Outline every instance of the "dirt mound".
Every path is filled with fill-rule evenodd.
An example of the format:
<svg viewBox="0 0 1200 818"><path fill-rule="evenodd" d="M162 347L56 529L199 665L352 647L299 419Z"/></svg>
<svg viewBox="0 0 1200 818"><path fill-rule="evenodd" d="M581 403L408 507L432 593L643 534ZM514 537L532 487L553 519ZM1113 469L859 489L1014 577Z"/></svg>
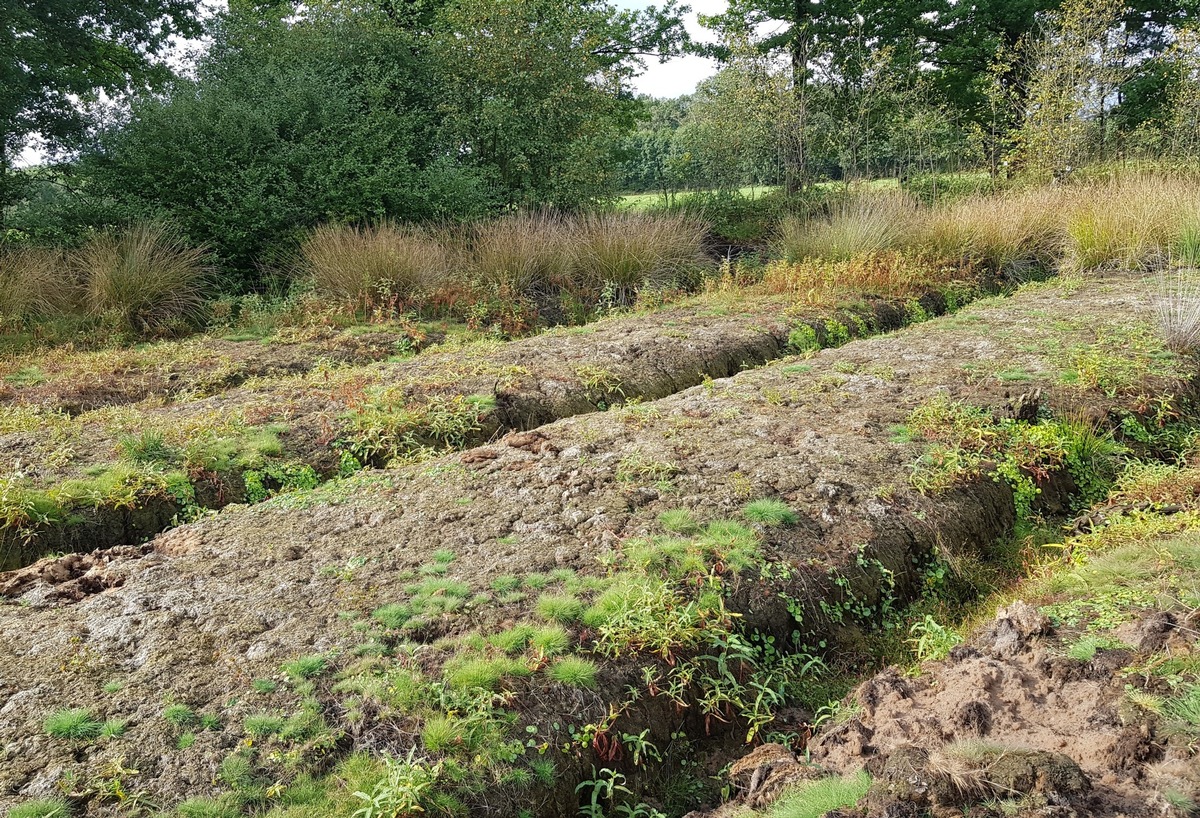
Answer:
<svg viewBox="0 0 1200 818"><path fill-rule="evenodd" d="M1153 714L1130 707L1126 699L1127 668L1139 659L1127 649L1101 650L1087 662L1066 657L1046 618L1031 606L1019 602L1003 611L967 645L956 647L945 661L924 667L921 675L910 679L891 669L864 683L853 695L847 719L821 733L809 746L812 761L835 773L866 767L876 778L862 814L869 816L900 815L910 808L936 816L1012 814L989 811L980 804L1019 800L1020 815L1139 816L1162 814L1166 804L1160 792L1169 781L1182 793L1200 794L1200 769L1184 745L1162 736ZM1141 620L1144 627L1162 619L1158 611ZM1194 632L1180 648L1195 650Z"/></svg>

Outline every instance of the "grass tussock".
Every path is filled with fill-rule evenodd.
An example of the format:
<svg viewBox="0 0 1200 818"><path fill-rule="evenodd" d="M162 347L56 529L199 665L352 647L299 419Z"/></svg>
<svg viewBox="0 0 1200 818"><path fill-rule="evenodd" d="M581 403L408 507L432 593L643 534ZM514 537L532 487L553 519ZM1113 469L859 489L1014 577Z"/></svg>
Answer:
<svg viewBox="0 0 1200 818"><path fill-rule="evenodd" d="M95 315L114 319L123 327L139 332L161 332L181 323L197 323L203 315L208 271L204 263L206 252L203 248L190 247L167 227L155 224L139 224L119 233L108 232L95 235L73 255L73 262L84 284L84 297L88 310Z"/></svg>
<svg viewBox="0 0 1200 818"><path fill-rule="evenodd" d="M1167 347L1176 352L1187 354L1200 349L1200 281L1195 272L1174 270L1160 272L1158 291L1154 306L1159 327Z"/></svg>
<svg viewBox="0 0 1200 818"><path fill-rule="evenodd" d="M679 283L680 278L705 265L704 242L707 229L704 223L683 215L671 214L647 216L625 212L587 215L568 223L570 258L569 286L582 300L593 301L606 294L609 301L623 305L632 304L638 291L644 287L662 287Z"/></svg>
<svg viewBox="0 0 1200 818"><path fill-rule="evenodd" d="M0 245L0 318L20 319L52 317L68 310L76 301L76 286L62 251L48 248Z"/></svg>
<svg viewBox="0 0 1200 818"><path fill-rule="evenodd" d="M569 230L563 220L546 212L516 214L479 224L474 228L469 266L476 284L518 296L526 296L546 292L567 279L571 261Z"/></svg>
<svg viewBox="0 0 1200 818"><path fill-rule="evenodd" d="M780 222L775 248L777 253L790 262L800 262L811 259L836 262L879 253L906 245L918 222L919 212L915 201L902 193L856 195L836 206L827 217L810 219L793 216L786 217Z"/></svg>
<svg viewBox="0 0 1200 818"><path fill-rule="evenodd" d="M1062 188L1043 187L996 195L977 195L926 212L914 231L912 244L936 257L949 260L968 259L978 260L991 268L1017 278L1033 269L1053 267L1062 254L1065 239L1063 214L1073 196Z"/></svg>
<svg viewBox="0 0 1200 818"><path fill-rule="evenodd" d="M315 228L303 242L300 249L300 269L308 277L317 291L367 310L383 305L402 308L416 304L447 279L454 267L453 244L447 239L423 229L387 222L372 226L325 225Z"/></svg>
<svg viewBox="0 0 1200 818"><path fill-rule="evenodd" d="M1195 233L1200 215L1200 187L1192 180L1159 176L1134 176L1080 189L1076 195L1076 205L1068 216L1065 265L1069 270L1081 272L1114 266L1136 268L1144 268L1163 262L1173 248Z"/></svg>

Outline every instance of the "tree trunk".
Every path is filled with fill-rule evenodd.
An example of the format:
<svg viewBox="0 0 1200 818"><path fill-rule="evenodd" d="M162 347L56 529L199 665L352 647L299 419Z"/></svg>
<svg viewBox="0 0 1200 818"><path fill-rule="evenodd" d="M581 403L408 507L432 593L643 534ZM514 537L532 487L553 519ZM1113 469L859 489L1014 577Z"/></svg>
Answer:
<svg viewBox="0 0 1200 818"><path fill-rule="evenodd" d="M799 192L807 182L806 130L807 126L807 100L806 96L810 45L809 40L809 0L794 0L794 13L791 52L792 86L796 128L794 135L788 142L785 168L786 190L789 195Z"/></svg>

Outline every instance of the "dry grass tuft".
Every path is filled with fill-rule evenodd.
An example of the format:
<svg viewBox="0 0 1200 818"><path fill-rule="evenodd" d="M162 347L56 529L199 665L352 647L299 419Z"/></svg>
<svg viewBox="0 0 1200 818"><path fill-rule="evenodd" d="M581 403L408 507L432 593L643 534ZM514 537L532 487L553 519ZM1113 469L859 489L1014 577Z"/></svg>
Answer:
<svg viewBox="0 0 1200 818"><path fill-rule="evenodd" d="M790 262L818 259L829 261L846 261L858 256L874 254L907 245L918 224L918 211L916 201L902 193L858 195L835 207L829 218L807 219L791 216L781 220L776 246L776 251Z"/></svg>
<svg viewBox="0 0 1200 818"><path fill-rule="evenodd" d="M315 228L301 245L299 264L301 274L310 278L317 291L369 312L384 307L397 311L416 304L451 275L455 267L454 242L448 237L413 227L384 222L370 227L326 225Z"/></svg>
<svg viewBox="0 0 1200 818"><path fill-rule="evenodd" d="M0 317L18 319L51 317L69 310L77 299L76 286L62 252L54 249L19 246L0 246Z"/></svg>
<svg viewBox="0 0 1200 818"><path fill-rule="evenodd" d="M567 223L571 259L568 288L584 301L594 301L606 290L615 304L630 305L641 288L662 286L676 282L680 276L705 264L704 245L707 228L703 223L683 215L644 215L625 212L584 216Z"/></svg>
<svg viewBox="0 0 1200 818"><path fill-rule="evenodd" d="M948 259L977 259L992 268L1018 278L1031 269L1052 267L1061 255L1065 238L1064 212L1071 194L1060 188L1037 188L1003 195L973 196L950 205L928 211L915 233L914 244L937 257Z"/></svg>
<svg viewBox="0 0 1200 818"><path fill-rule="evenodd" d="M479 224L474 231L473 250L470 265L473 279L483 286L502 290L516 296L544 293L567 281L572 260L569 231L562 220L546 212L533 212L512 215Z"/></svg>
<svg viewBox="0 0 1200 818"><path fill-rule="evenodd" d="M1068 218L1067 237L1063 266L1069 271L1082 272L1110 267L1147 268L1161 264L1177 244L1195 227L1200 211L1200 187L1194 181L1171 177L1138 175L1073 190L1076 205Z"/></svg>
<svg viewBox="0 0 1200 818"><path fill-rule="evenodd" d="M930 753L927 764L928 770L933 777L946 782L963 798L976 799L992 795L996 787L988 778L990 769L1007 751L999 744L976 739L967 739L953 742L936 749Z"/></svg>
<svg viewBox="0 0 1200 818"><path fill-rule="evenodd" d="M1166 346L1173 351L1186 354L1196 352L1200 347L1200 280L1195 270L1180 270L1160 271L1158 291L1154 304L1157 320Z"/></svg>
<svg viewBox="0 0 1200 818"><path fill-rule="evenodd" d="M208 271L204 263L206 250L189 246L167 227L153 223L136 225L120 233L104 233L96 235L72 255L72 264L77 269L83 284L86 307L92 314L116 318L124 327L141 332L160 332L179 322L198 322L202 317Z"/></svg>

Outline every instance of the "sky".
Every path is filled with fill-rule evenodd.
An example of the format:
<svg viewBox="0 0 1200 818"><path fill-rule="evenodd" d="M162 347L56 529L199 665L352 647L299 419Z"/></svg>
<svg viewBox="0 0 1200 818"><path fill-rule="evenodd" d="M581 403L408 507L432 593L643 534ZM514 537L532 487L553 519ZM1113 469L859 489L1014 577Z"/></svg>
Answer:
<svg viewBox="0 0 1200 818"><path fill-rule="evenodd" d="M713 60L695 56L684 56L661 63L655 60L647 60L646 72L633 81L635 92L661 98L670 98L693 92L700 82L714 74L718 68ZM693 38L699 41L711 41L713 35L698 23L698 14L715 14L725 10L728 0L691 0L688 4L693 9L684 19ZM38 164L44 157L43 152L33 146L24 151L17 161L17 166ZM623 9L639 9L654 4L648 0L613 0L616 6Z"/></svg>
<svg viewBox="0 0 1200 818"><path fill-rule="evenodd" d="M716 63L709 59L692 56L675 58L663 64L648 60L646 73L635 80L634 85L638 92L657 97L669 98L691 93L701 81L716 73ZM715 14L725 11L727 0L691 0L687 3L693 10L685 19L693 38L699 41L711 41L713 34L700 26L697 20L697 14ZM626 9L644 8L652 4L646 0L615 0L616 6Z"/></svg>

